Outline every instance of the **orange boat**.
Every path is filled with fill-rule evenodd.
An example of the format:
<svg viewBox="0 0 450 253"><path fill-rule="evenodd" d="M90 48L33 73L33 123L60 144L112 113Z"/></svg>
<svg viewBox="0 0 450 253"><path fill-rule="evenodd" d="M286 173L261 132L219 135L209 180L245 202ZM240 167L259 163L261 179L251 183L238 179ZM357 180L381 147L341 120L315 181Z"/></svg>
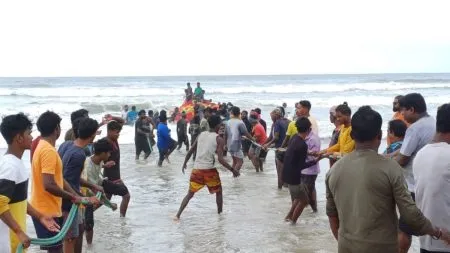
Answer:
<svg viewBox="0 0 450 253"><path fill-rule="evenodd" d="M189 123L192 120L195 115L194 108L194 102L191 100L187 101L183 101L185 102L179 107L179 111L175 118L175 121L178 121L180 118L181 120L181 113L184 111L186 114L186 119ZM202 101L204 102L197 102L197 104L201 105L205 108L210 107L208 108L217 109L219 108L218 104L212 102L207 100Z"/></svg>

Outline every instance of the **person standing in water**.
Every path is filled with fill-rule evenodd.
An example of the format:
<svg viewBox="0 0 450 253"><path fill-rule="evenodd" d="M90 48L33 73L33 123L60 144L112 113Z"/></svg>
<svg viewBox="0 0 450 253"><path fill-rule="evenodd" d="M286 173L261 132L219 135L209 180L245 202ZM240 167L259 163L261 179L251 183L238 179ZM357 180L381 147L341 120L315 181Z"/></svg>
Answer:
<svg viewBox="0 0 450 253"><path fill-rule="evenodd" d="M126 124L131 125L133 125L135 122L138 116L138 112L136 110L136 106L133 105L131 108L131 112L130 110L127 114Z"/></svg>
<svg viewBox="0 0 450 253"><path fill-rule="evenodd" d="M223 152L225 145L224 139L217 135L221 124L221 120L219 116L213 115L208 120L210 131L201 133L198 138L187 154L182 169L183 174L187 167L187 163L195 150L197 150L197 157L194 163L190 178L189 190L182 202L178 212L176 215L175 220L179 220L182 213L195 193L202 189L206 185L211 194L216 194L216 201L219 214L222 213L223 205L222 187L220 177L215 165L215 155L217 154L219 163L232 172L234 177L239 177L239 171L226 162L223 156Z"/></svg>
<svg viewBox="0 0 450 253"><path fill-rule="evenodd" d="M196 115L197 116L194 116L192 121L190 123L189 129L189 133L191 136L191 147L195 143L198 137L201 132L200 129L200 117ZM193 155L193 159L195 162L196 154L196 150L194 150Z"/></svg>
<svg viewBox="0 0 450 253"><path fill-rule="evenodd" d="M252 126L249 120L248 115L249 117L247 110L246 112L245 110L241 112L241 117L242 121L245 125L248 133L251 133L252 131ZM244 155L244 157L248 156L249 150L252 143L250 140L243 140L242 143L242 148Z"/></svg>
<svg viewBox="0 0 450 253"><path fill-rule="evenodd" d="M182 115L181 119L177 122L177 130L178 146L177 150L180 150L183 144L183 142L186 147L186 151L190 150L189 149L189 141L187 128L186 113L183 111L181 115Z"/></svg>
<svg viewBox="0 0 450 253"><path fill-rule="evenodd" d="M151 131L149 127L149 124L147 124L147 119L145 110L140 110L138 114L139 116L135 123L135 136L136 160L139 160L139 157L142 151L145 153L144 158L145 160L150 156L151 152L151 142L150 144Z"/></svg>
<svg viewBox="0 0 450 253"><path fill-rule="evenodd" d="M242 137L244 136L250 140L254 139L248 131L244 123L240 117L240 108L235 106L231 107L231 117L226 124L226 128L225 132L227 147L228 151L232 157L233 161L232 167L236 169L240 170L243 164L244 154L242 150Z"/></svg>
<svg viewBox="0 0 450 253"><path fill-rule="evenodd" d="M210 107L206 107L204 111L204 116L205 117L201 118L200 125L200 131L202 132L207 131L205 132L209 131L209 127L208 120L212 113L212 109Z"/></svg>
<svg viewBox="0 0 450 253"><path fill-rule="evenodd" d="M252 144L251 145L249 152L249 157L253 164L256 170L256 172L263 171L263 164L265 159L267 155L267 151L265 151L262 147L266 141L267 140L267 136L263 126L259 123L258 116L255 114L251 114L249 120L250 122L253 127L252 130L252 135L255 141L258 145Z"/></svg>
<svg viewBox="0 0 450 253"><path fill-rule="evenodd" d="M271 133L269 137L263 147L266 151L272 145L274 145L276 149L280 148L284 140L290 121L282 116L280 109L276 108L276 109L272 111L271 116L273 123ZM278 189L282 189L283 184L282 177L283 164L284 156L284 152L276 151L275 159L276 163L277 172L278 180Z"/></svg>
<svg viewBox="0 0 450 253"><path fill-rule="evenodd" d="M407 188L401 167L394 160L383 157L378 151L382 138L382 119L380 114L367 106L363 106L356 112L351 121L352 129L352 135L356 143L355 151L341 158L328 172L326 176L326 212L329 219L331 231L338 242L338 253L360 252L381 253L399 253L397 234L398 230L396 206L407 224L419 235L430 235L437 239L450 243L450 235L447 231L434 227L416 206Z"/></svg>
<svg viewBox="0 0 450 253"><path fill-rule="evenodd" d="M24 114L20 114L11 115L4 117L0 126L0 131L8 146L7 150L0 160L0 252L15 253L19 243L23 244L26 249L30 244L30 239L26 232L26 215L27 213L42 224L46 229L52 232L59 232L60 226L54 221L53 217L44 215L36 210L27 202L29 175L29 171L24 165L22 161L22 157L25 150L30 149L32 140L31 132L32 130L32 123Z"/></svg>
<svg viewBox="0 0 450 253"><path fill-rule="evenodd" d="M131 198L130 193L127 187L121 178L120 167L120 148L118 143L118 139L123 126L123 122L112 121L107 124L107 136L106 138L113 147L112 151L107 163L105 163L104 168L104 176L108 179L103 181L103 187L106 195L109 200L113 195L117 195L123 197L120 206L120 217L125 217L130 199Z"/></svg>
<svg viewBox="0 0 450 253"><path fill-rule="evenodd" d="M337 106L332 106L330 109L329 114L330 124L331 122L334 126L334 127L330 140L329 147L331 147L338 143L339 136L340 132L340 128L341 126L337 119L336 114L336 110ZM329 161L330 165L330 169L333 165L337 160L333 158L330 157Z"/></svg>
<svg viewBox="0 0 450 253"><path fill-rule="evenodd" d="M310 133L314 134L311 129L311 122L305 117L301 117L296 121L297 131L298 133L292 136L285 154L283 164L284 164L283 173L283 182L287 183L291 197L292 205L290 210L285 219L286 221L290 221L293 225L296 223L304 208L309 204L316 210L312 197L314 189L314 184L316 175L313 179L305 178L309 176L302 173L305 169L317 164L321 157L312 160L306 161L308 156L308 145L305 140L310 137Z"/></svg>
<svg viewBox="0 0 450 253"><path fill-rule="evenodd" d="M176 149L176 145L174 140L171 138L170 134L170 130L167 125L167 116L165 111L161 111L161 115L159 116L160 122L158 125L157 136L157 144L159 151L159 155L158 166L161 167L165 158L168 160L169 155Z"/></svg>

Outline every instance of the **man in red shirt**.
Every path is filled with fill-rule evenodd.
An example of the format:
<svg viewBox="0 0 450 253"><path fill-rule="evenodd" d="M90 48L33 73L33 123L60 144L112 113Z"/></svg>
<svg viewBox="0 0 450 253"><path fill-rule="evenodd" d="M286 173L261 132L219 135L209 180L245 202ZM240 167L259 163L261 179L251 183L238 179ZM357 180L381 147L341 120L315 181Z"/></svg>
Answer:
<svg viewBox="0 0 450 253"><path fill-rule="evenodd" d="M256 140L256 144L254 143L252 144L250 149L249 152L249 157L253 164L256 170L256 172L263 171L263 163L267 154L267 153L263 148L262 150L262 145L266 142L267 138L266 132L263 126L259 121L258 117L256 114L252 114L249 118L249 122L251 123L252 127L252 135Z"/></svg>

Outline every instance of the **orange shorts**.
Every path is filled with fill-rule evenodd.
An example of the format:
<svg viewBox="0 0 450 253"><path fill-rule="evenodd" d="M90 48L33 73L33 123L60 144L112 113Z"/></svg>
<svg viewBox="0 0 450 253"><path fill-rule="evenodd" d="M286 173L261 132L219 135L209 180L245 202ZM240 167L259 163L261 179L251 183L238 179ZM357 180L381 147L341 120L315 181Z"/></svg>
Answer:
<svg viewBox="0 0 450 253"><path fill-rule="evenodd" d="M193 169L191 173L189 191L194 193L200 190L206 185L208 189L211 194L219 192L223 191L222 190L220 177L218 172L217 169Z"/></svg>

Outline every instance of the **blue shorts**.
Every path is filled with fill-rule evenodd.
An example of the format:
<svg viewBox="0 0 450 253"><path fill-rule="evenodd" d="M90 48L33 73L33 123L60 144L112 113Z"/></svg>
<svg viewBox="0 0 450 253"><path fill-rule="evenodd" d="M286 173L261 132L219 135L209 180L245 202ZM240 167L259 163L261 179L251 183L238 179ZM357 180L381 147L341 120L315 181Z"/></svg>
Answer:
<svg viewBox="0 0 450 253"><path fill-rule="evenodd" d="M41 239L50 238L51 238L57 235L57 233L49 231L42 225L38 219L34 218L32 218L32 219L35 229L37 237ZM40 249L43 250L48 250L52 249L53 250L62 249L62 241L60 241L56 243L48 246L41 246ZM58 218L54 218L55 221L61 228L63 223L63 218L61 217L56 217Z"/></svg>
<svg viewBox="0 0 450 253"><path fill-rule="evenodd" d="M82 223L83 225L84 220L83 215L83 210L80 208L78 208L77 213L65 237L66 241L67 240L78 238L80 233L79 228ZM69 212L63 212L64 222L65 225L66 221L66 220L69 214Z"/></svg>

